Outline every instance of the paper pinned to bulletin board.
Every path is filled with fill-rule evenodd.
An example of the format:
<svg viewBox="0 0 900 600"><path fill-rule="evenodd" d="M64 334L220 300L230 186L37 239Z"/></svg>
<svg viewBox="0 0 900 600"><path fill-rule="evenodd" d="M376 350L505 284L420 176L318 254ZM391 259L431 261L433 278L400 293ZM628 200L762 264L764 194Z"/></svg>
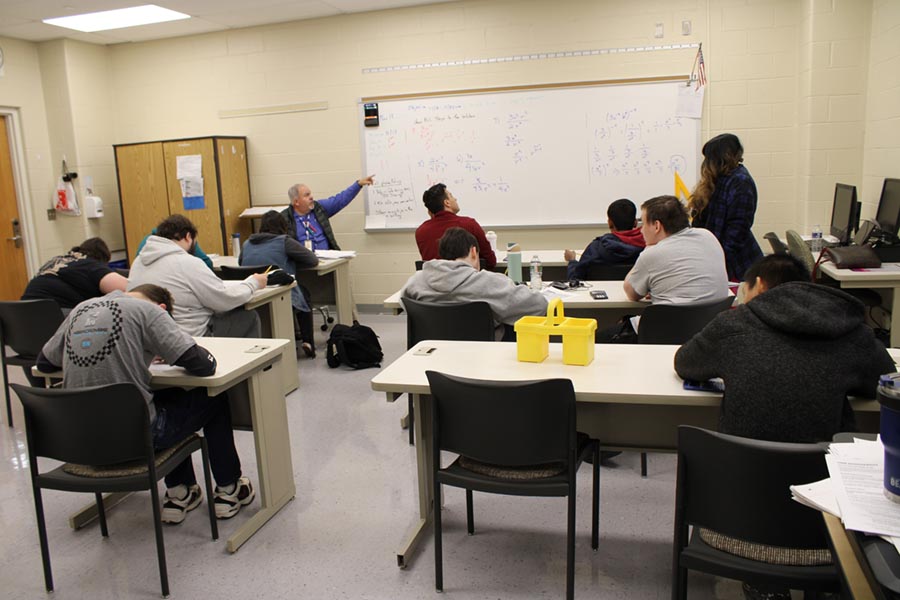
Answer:
<svg viewBox="0 0 900 600"><path fill-rule="evenodd" d="M185 155L176 157L176 165L177 167L176 176L180 183L183 202L183 206L185 210L196 210L205 208L205 201L203 185L202 168L202 156L198 154L196 155Z"/></svg>

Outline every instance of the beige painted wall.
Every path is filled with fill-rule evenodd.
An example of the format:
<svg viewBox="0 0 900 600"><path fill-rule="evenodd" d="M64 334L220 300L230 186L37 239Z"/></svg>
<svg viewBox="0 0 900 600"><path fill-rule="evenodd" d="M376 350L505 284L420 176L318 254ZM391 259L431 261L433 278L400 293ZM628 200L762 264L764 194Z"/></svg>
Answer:
<svg viewBox="0 0 900 600"><path fill-rule="evenodd" d="M695 51L675 50L367 74L361 71L369 67L554 51L703 41L710 79L701 129L705 138L727 130L737 133L745 144L747 164L761 193L755 231L809 230L815 222L826 225L834 181L862 184L863 198L872 199L872 188L896 163L887 162L898 150L897 137L872 135L871 125L896 125L896 106L897 43L896 2L886 0L852 0L560 0L549 6L544 0L466 0L446 4L344 16L104 48L64 42L72 144L84 169L94 170L109 187L112 144L215 134L247 135L253 204L284 204L289 185L305 181L319 197L337 192L362 173L357 99L366 96L505 85L592 80L688 73ZM376 304L401 286L411 272L417 255L412 233L364 233L364 203L359 199L332 220L342 245L360 251L352 269L357 303ZM500 241L518 240L525 249L581 248L600 231L578 229L498 230ZM326 101L328 110L220 120L219 110ZM65 109L48 100L46 120L56 120ZM681 21L691 20L693 34L681 36ZM655 23L664 23L664 38L653 38ZM47 70L55 69L56 51L48 52ZM465 213L466 191L455 190ZM548 198L548 209L556 206L565 199ZM866 73L879 71L878 84ZM26 100L37 107L39 95ZM119 227L110 220L104 230Z"/></svg>
<svg viewBox="0 0 900 600"><path fill-rule="evenodd" d="M866 123L863 189L862 198L864 202L863 217L874 218L884 177L900 178L900 87L900 4L895 0L875 0L871 23L871 42L869 50L868 77L868 91L866 99Z"/></svg>
<svg viewBox="0 0 900 600"><path fill-rule="evenodd" d="M38 47L32 43L4 38L0 38L4 54L3 75L0 79L0 105L16 109L20 115L23 137L27 193L34 208L35 249L40 257L48 256L59 243L55 230L46 219L46 209L51 206L51 195L55 188L53 176L56 171L51 153Z"/></svg>
<svg viewBox="0 0 900 600"><path fill-rule="evenodd" d="M803 4L784 0L749 4L711 0L606 2L565 0L552 6L540 0L481 0L325 19L113 48L117 142L214 133L247 134L254 204L284 203L286 190L293 182L306 181L319 197L339 191L361 172L357 102L361 96L506 85L682 74L689 72L695 51L677 50L371 74L361 73L367 67L552 51L703 41L712 80L703 132L706 137L730 129L742 137L747 148L747 165L757 178L761 200L756 233L797 223L797 155L798 39ZM361 252L353 268L356 300L374 305L401 286L412 270L417 251L411 233L365 233L363 202L355 202L333 220L342 245ZM587 229L499 230L500 243L516 239L526 249L581 248L599 232ZM217 110L303 102L328 101L328 111L223 120L217 119ZM661 41L652 37L655 23L663 22L665 35ZM693 35L680 35L682 19L692 21ZM548 210L555 209L563 199L548 198ZM465 190L455 190L465 213Z"/></svg>

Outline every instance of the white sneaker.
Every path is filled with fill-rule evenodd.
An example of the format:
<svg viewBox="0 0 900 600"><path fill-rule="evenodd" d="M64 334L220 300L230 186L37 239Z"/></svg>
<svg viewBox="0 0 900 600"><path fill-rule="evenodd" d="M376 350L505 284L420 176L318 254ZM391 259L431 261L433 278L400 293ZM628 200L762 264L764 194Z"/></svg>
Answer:
<svg viewBox="0 0 900 600"><path fill-rule="evenodd" d="M171 489L167 489L165 496L165 501L161 513L161 519L163 523L178 524L184 521L188 512L198 507L202 499L202 494L199 485L194 484L188 488L185 497L179 498L174 495Z"/></svg>
<svg viewBox="0 0 900 600"><path fill-rule="evenodd" d="M241 477L236 481L235 490L231 493L227 493L221 488L217 486L214 493L215 497L214 502L216 517L219 519L227 519L232 517L238 513L242 506L250 504L255 499L255 490L247 477Z"/></svg>

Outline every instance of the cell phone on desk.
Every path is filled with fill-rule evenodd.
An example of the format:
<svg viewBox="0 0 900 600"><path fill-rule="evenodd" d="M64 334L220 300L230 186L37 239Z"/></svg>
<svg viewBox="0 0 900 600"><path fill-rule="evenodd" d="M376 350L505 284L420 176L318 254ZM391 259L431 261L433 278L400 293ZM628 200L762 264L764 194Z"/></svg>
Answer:
<svg viewBox="0 0 900 600"><path fill-rule="evenodd" d="M724 393L724 383L722 379L717 378L705 381L690 380L688 379L683 381L683 387L685 390L700 391Z"/></svg>
<svg viewBox="0 0 900 600"><path fill-rule="evenodd" d="M567 282L563 281L555 281L550 285L554 288L561 290L568 290L569 286Z"/></svg>
<svg viewBox="0 0 900 600"><path fill-rule="evenodd" d="M603 300L608 299L607 293L603 290L590 290L590 295L593 299L598 300Z"/></svg>

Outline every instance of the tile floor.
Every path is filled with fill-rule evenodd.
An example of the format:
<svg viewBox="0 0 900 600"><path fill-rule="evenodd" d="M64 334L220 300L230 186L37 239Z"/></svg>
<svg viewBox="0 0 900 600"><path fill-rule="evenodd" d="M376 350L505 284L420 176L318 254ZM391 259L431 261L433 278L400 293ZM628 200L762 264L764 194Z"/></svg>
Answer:
<svg viewBox="0 0 900 600"><path fill-rule="evenodd" d="M368 387L375 370L351 371L328 369L324 356L324 335L319 332L319 358L299 361L301 387L287 398L297 497L234 555L227 554L223 541L255 507L220 525L220 542L211 542L203 510L192 512L183 524L164 528L172 598L414 599L562 598L565 587L565 500L475 495L476 536L466 536L464 491L450 488L445 494L444 566L445 590L442 597L434 592L432 543L429 538L406 571L397 568L394 553L415 512L415 456L399 423L407 402L391 404ZM576 595L582 599L654 599L669 598L675 462L673 455L651 455L648 479L640 478L638 455L627 453L601 472L601 536L599 553L590 550L590 474L585 468L579 481ZM89 496L55 492L44 493L57 599L158 598L159 586L148 494L136 494L114 510L109 518L110 538L103 540L96 524L74 532L67 525L67 514L91 500ZM4 598L45 598L20 407L14 397L16 428L0 427L0 595ZM405 317L363 314L363 321L379 333L388 363L405 350ZM741 599L737 582L691 575L690 598ZM238 431L236 436L246 475L257 481L251 434ZM23 381L18 371L10 379Z"/></svg>

